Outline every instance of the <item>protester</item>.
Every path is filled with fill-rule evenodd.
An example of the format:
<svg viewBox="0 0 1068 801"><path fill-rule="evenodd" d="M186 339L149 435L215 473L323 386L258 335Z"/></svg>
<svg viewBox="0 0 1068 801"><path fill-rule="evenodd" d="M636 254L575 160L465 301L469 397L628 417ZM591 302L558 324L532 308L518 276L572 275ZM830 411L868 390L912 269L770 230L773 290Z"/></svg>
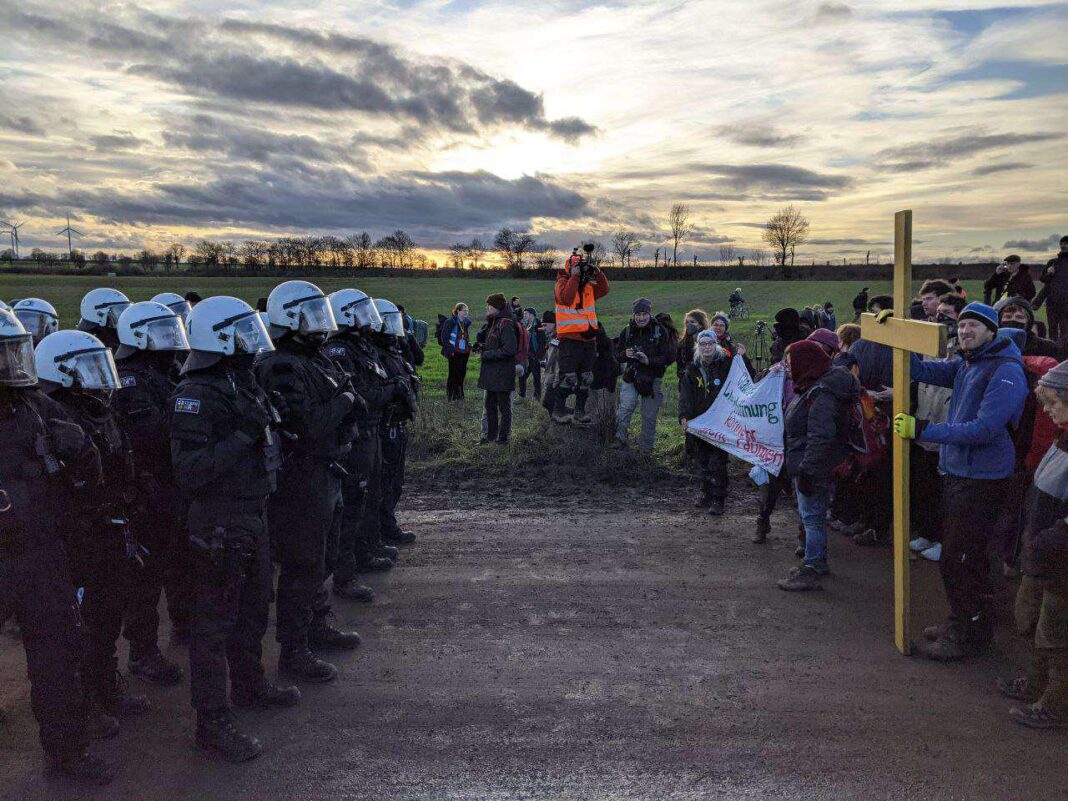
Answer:
<svg viewBox="0 0 1068 801"><path fill-rule="evenodd" d="M556 332L559 342L559 379L552 418L555 422L564 423L574 421L582 425L590 424L592 418L586 413L586 404L593 379L593 367L596 357L595 336L600 325L596 312L596 301L609 293L609 285L606 277L595 265L575 252L567 261L564 269L559 272L554 289ZM568 412L566 404L571 393L575 395L575 413Z"/></svg>
<svg viewBox="0 0 1068 801"><path fill-rule="evenodd" d="M1060 430L1060 434L1039 465L1024 503L1022 575L1016 598L1015 620L1018 633L1032 638L1030 665L1024 677L998 681L998 689L1003 695L1026 704L1011 708L1009 715L1017 722L1030 728L1049 729L1068 727L1068 524L1064 521L1068 513L1068 373L1068 362L1062 362L1039 379L1036 395L1043 408Z"/></svg>
<svg viewBox="0 0 1068 801"><path fill-rule="evenodd" d="M869 299L868 295L869 291L869 287L864 287L854 298L852 302L852 306L854 313L854 318L853 322L858 322L861 315L868 309Z"/></svg>
<svg viewBox="0 0 1068 801"><path fill-rule="evenodd" d="M446 385L446 396L448 400L456 400L464 398L464 385L471 349L469 334L470 322L468 305L457 302L450 317L443 321L440 334L442 345L442 354L448 361L448 373Z"/></svg>
<svg viewBox="0 0 1068 801"><path fill-rule="evenodd" d="M833 305L830 301L826 301L823 305L824 314L826 318L826 328L833 331L838 327L836 314Z"/></svg>
<svg viewBox="0 0 1068 801"><path fill-rule="evenodd" d="M819 328L807 337L807 340L815 342L822 347L832 361L837 357L841 350L841 342L837 334L830 330L823 328Z"/></svg>
<svg viewBox="0 0 1068 801"><path fill-rule="evenodd" d="M862 339L851 346L850 355L856 359L859 370L859 379L862 386L871 392L881 392L892 386L892 349L885 345ZM869 312L875 314L892 308L893 300L889 295L880 295L872 298L869 303Z"/></svg>
<svg viewBox="0 0 1068 801"><path fill-rule="evenodd" d="M641 407L641 431L639 446L646 453L651 452L655 442L657 419L663 396L661 387L663 375L672 355L670 336L661 324L653 319L651 301L640 297L633 305L631 321L614 341L617 360L625 366L622 377L623 382L617 413L616 446L627 447L629 424L640 401Z"/></svg>
<svg viewBox="0 0 1068 801"><path fill-rule="evenodd" d="M519 380L518 393L521 398L526 398L527 379L533 376L533 397L536 401L541 398L542 384L541 365L536 353L544 349L542 328L538 322L536 308L528 307L523 310L522 319L522 325L527 330L529 339L529 356L523 373Z"/></svg>
<svg viewBox="0 0 1068 801"><path fill-rule="evenodd" d="M594 376L590 389L592 406L590 410L593 426L600 440L603 444L614 438L616 428L615 421L617 380L622 372L620 365L616 358L614 345L604 326L599 326L596 337L596 357L593 370Z"/></svg>
<svg viewBox="0 0 1068 801"><path fill-rule="evenodd" d="M919 301L922 306L925 319L929 322L934 322L940 300L943 296L954 292L954 287L949 282L942 279L933 279L924 282L919 293Z"/></svg>
<svg viewBox="0 0 1068 801"><path fill-rule="evenodd" d="M840 347L839 349L840 353L849 353L852 345L861 339L861 330L860 326L854 323L846 323L838 327L835 332L839 339Z"/></svg>
<svg viewBox="0 0 1068 801"><path fill-rule="evenodd" d="M542 365L543 383L543 391L542 404L551 417L555 408L559 379L559 341L556 335L555 312L548 310L543 313L541 326L542 330L543 349L539 356ZM604 326L600 326L597 333L600 333Z"/></svg>
<svg viewBox="0 0 1068 801"><path fill-rule="evenodd" d="M849 407L859 396L859 384L852 374L841 368L833 368L827 352L815 341L796 342L787 349L787 364L798 396L787 409L784 423L785 469L793 481L797 495L799 512L805 533L805 550L802 564L777 583L785 591L802 591L823 589L819 578L830 573L827 558L827 519L834 482L833 471L847 457Z"/></svg>
<svg viewBox="0 0 1068 801"><path fill-rule="evenodd" d="M954 387L946 422L926 424L909 415L897 415L893 428L899 437L941 444L939 469L945 477L944 487L941 572L951 614L945 625L928 628L923 652L930 658L945 661L961 659L984 649L992 636L989 566L985 553L994 528L990 524L999 514L1017 460L1010 430L1019 423L1028 389L1018 348L1009 340L997 338L997 315L991 306L974 302L965 307L958 320L958 341L963 358L943 362L925 361L913 354L912 374L918 381Z"/></svg>
<svg viewBox="0 0 1068 801"><path fill-rule="evenodd" d="M774 319L772 341L770 348L770 356L773 363L782 361L788 346L805 338L801 333L800 324L800 316L797 310L792 308L784 308L777 312Z"/></svg>
<svg viewBox="0 0 1068 801"><path fill-rule="evenodd" d="M1015 271L1008 282L1006 294L1010 298L1022 298L1032 302L1035 297L1036 293L1035 285L1027 265L1023 263L1020 257L1016 255L1011 255L1004 260Z"/></svg>
<svg viewBox="0 0 1068 801"><path fill-rule="evenodd" d="M684 328L677 350L676 363L677 375L681 378L682 373L693 361L697 337L701 332L709 329L709 318L707 313L700 309L692 309L684 316Z"/></svg>
<svg viewBox="0 0 1068 801"><path fill-rule="evenodd" d="M1049 337L1064 347L1068 338L1068 235L1061 237L1059 243L1060 253L1048 262L1039 280L1045 285L1035 298L1034 309L1040 309L1043 303L1047 303L1047 318L1049 325Z"/></svg>
<svg viewBox="0 0 1068 801"><path fill-rule="evenodd" d="M478 387L485 391L485 408L487 420L486 441L503 445L507 444L511 431L512 420L511 395L515 388L515 359L519 345L514 322L503 294L496 294L486 297L487 322L485 326L478 383Z"/></svg>
<svg viewBox="0 0 1068 801"><path fill-rule="evenodd" d="M713 331L704 331L698 334L694 357L680 378L679 389L678 419L683 430L687 432L685 438L686 453L695 464L701 477L701 494L694 505L698 508L707 508L712 516L722 515L728 491L728 453L688 432L688 423L706 411L714 402L727 378L731 362L730 354L720 345Z"/></svg>
<svg viewBox="0 0 1068 801"><path fill-rule="evenodd" d="M1057 343L1049 339L1043 338L1032 332L1035 321L1033 305L1025 298L1009 296L998 302L993 308L998 312L999 324L1000 328L1018 328L1027 332L1026 343L1022 351L1024 356L1045 356L1060 360L1064 357L1064 349Z"/></svg>

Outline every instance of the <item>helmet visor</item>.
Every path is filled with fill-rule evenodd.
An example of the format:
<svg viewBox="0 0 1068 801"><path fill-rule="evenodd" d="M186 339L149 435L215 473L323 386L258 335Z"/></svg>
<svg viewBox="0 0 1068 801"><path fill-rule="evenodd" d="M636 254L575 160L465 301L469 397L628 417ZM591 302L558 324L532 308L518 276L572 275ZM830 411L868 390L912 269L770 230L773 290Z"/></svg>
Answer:
<svg viewBox="0 0 1068 801"><path fill-rule="evenodd" d="M271 351L275 349L266 328L257 312L251 311L247 315L233 322L233 328L235 344L235 353L255 354L261 352Z"/></svg>
<svg viewBox="0 0 1068 801"><path fill-rule="evenodd" d="M32 339L29 335L0 339L0 384L16 387L32 386L37 383L37 375L34 357L34 351Z"/></svg>
<svg viewBox="0 0 1068 801"><path fill-rule="evenodd" d="M15 315L29 334L38 341L44 337L59 330L58 317L47 312L35 309L22 309L14 311Z"/></svg>
<svg viewBox="0 0 1068 801"><path fill-rule="evenodd" d="M400 337L404 335L404 326L402 316L399 311L392 311L382 315L383 325L381 330L384 334Z"/></svg>
<svg viewBox="0 0 1068 801"><path fill-rule="evenodd" d="M355 322L357 328L369 327L373 329L379 328L382 322L381 316L371 297L366 297L354 303L350 310Z"/></svg>
<svg viewBox="0 0 1068 801"><path fill-rule="evenodd" d="M119 388L120 382L114 359L110 350L104 348L79 352L63 358L63 371L72 376L77 387L87 390L114 390Z"/></svg>
<svg viewBox="0 0 1068 801"><path fill-rule="evenodd" d="M181 319L175 316L170 316L147 321L144 325L147 338L147 349L151 351L188 351L190 348L184 325Z"/></svg>
<svg viewBox="0 0 1068 801"><path fill-rule="evenodd" d="M168 308L175 312L176 315L180 318L185 325L188 321L188 317L191 311L191 307L188 301L183 300L166 305Z"/></svg>
<svg viewBox="0 0 1068 801"><path fill-rule="evenodd" d="M105 327L113 328L117 327L119 318L124 310L132 305L130 301L120 301L112 303L106 305L107 311L106 320L104 324Z"/></svg>
<svg viewBox="0 0 1068 801"><path fill-rule="evenodd" d="M300 310L299 333L304 334L313 334L332 333L337 331L337 325L328 298L324 297L317 297L302 302Z"/></svg>

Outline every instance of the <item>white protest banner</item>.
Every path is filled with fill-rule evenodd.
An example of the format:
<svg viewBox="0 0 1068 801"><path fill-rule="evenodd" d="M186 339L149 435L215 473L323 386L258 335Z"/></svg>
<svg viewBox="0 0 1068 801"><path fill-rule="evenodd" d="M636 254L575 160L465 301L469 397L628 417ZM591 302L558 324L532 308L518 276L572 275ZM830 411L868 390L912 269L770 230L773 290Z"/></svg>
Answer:
<svg viewBox="0 0 1068 801"><path fill-rule="evenodd" d="M783 421L782 403L785 375L785 369L782 363L775 364L760 382L753 384L741 358L735 358L723 387L708 410L688 423L687 432L696 436L745 461L763 468L773 475L778 475L784 462Z"/></svg>

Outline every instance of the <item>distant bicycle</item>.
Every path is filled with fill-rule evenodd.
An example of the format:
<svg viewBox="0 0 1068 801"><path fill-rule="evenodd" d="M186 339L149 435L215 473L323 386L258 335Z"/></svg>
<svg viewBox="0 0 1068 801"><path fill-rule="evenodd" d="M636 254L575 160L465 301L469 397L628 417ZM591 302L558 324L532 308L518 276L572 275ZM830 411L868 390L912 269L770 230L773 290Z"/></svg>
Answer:
<svg viewBox="0 0 1068 801"><path fill-rule="evenodd" d="M729 318L732 320L745 320L750 318L750 311L748 305L743 301L730 307Z"/></svg>

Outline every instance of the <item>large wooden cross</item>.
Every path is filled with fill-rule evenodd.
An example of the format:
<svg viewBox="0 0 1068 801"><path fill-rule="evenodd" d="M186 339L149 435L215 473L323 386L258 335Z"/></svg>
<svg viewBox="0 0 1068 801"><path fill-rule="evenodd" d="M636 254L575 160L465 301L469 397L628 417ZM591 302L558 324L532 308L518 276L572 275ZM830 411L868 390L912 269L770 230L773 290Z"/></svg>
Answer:
<svg viewBox="0 0 1068 801"><path fill-rule="evenodd" d="M895 214L894 316L880 324L872 314L862 314L861 321L862 338L893 348L893 414L910 414L910 357L912 353L942 358L946 351L946 328L940 324L910 320L908 316L912 295L912 211L906 210ZM892 439L895 627L895 644L902 653L907 655L911 652L910 623L909 544L910 540L909 454L910 440L891 435Z"/></svg>

